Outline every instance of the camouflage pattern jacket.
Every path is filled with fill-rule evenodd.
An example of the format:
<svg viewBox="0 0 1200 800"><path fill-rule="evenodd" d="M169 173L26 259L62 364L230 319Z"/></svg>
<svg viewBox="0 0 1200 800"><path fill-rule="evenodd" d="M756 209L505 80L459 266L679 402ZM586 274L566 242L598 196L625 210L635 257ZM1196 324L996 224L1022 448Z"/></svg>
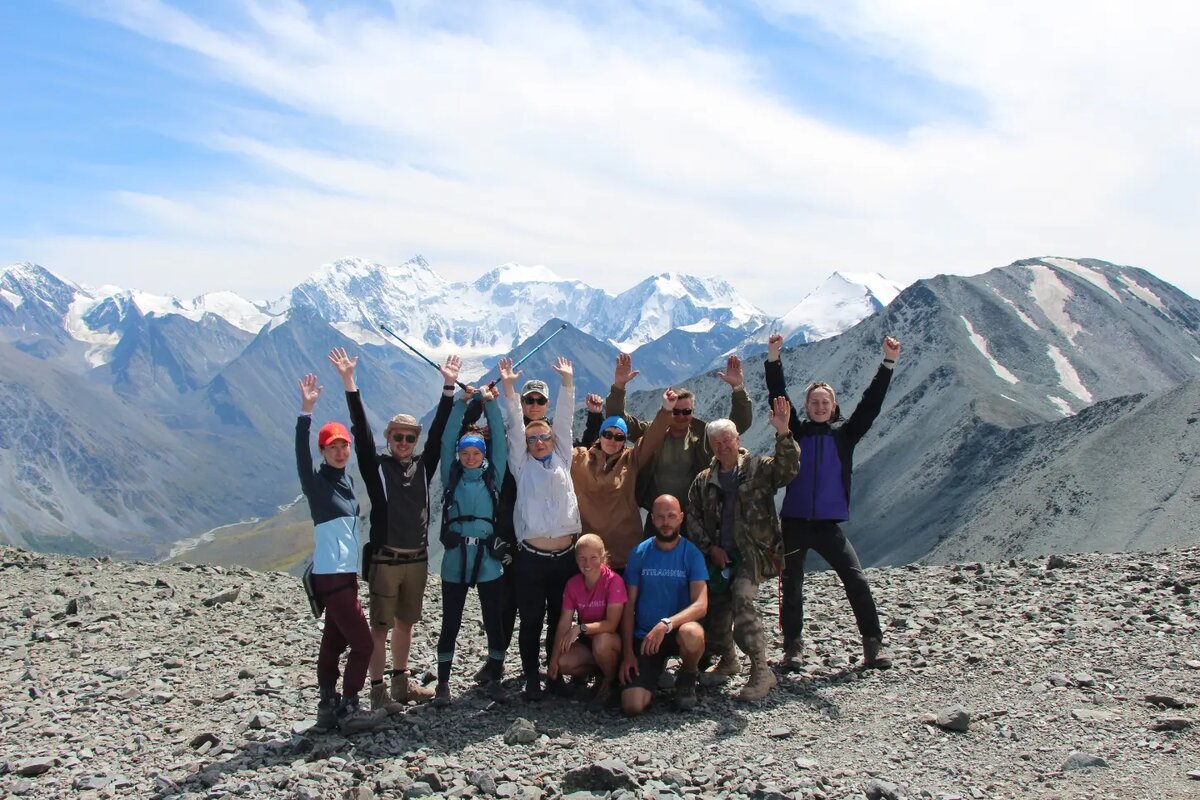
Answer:
<svg viewBox="0 0 1200 800"><path fill-rule="evenodd" d="M786 486L798 473L800 451L791 433L777 434L774 456L753 456L741 448L738 459L738 501L735 516L735 541L742 562L739 570L756 584L777 575L782 565L782 540L779 520L774 500L777 490ZM719 463L715 459L699 473L690 488L687 507L686 535L706 555L711 547L720 541L723 501L723 495L718 476Z"/></svg>

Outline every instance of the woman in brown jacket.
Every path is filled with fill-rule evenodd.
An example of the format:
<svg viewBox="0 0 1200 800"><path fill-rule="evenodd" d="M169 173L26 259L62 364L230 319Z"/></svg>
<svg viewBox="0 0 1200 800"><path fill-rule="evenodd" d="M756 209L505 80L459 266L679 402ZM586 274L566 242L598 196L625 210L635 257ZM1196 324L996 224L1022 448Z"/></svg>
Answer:
<svg viewBox="0 0 1200 800"><path fill-rule="evenodd" d="M663 404L648 429L632 448L625 447L628 431L624 417L612 416L602 421L600 437L591 447L577 447L573 449L571 475L578 502L583 531L599 534L609 554L611 568L621 574L630 552L643 538L643 526L636 496L636 483L639 470L649 468L664 439L671 420L676 398L674 390L668 387L663 395ZM589 411L593 404L593 396L588 396ZM598 406L600 398L594 397Z"/></svg>

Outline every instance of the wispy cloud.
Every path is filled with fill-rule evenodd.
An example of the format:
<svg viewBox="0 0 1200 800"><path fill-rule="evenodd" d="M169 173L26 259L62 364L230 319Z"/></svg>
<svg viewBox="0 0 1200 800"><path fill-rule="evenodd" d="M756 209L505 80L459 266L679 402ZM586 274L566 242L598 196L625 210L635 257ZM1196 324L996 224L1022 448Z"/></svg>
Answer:
<svg viewBox="0 0 1200 800"><path fill-rule="evenodd" d="M110 270L105 279L135 283L176 246L188 252L179 262L207 264L202 273L161 288L196 291L227 286L255 294L278 292L326 259L354 254L394 261L420 251L450 277L467 277L504 260L545 263L561 273L620 290L653 269L722 273L768 310L782 311L833 269L878 270L901 282L944 271L969 272L1044 253L1107 258L1143 266L1199 294L1189 261L1200 240L1194 221L1200 164L1200 106L1186 82L1200 67L1187 33L1197 18L1191 6L1153 7L1131 23L1127 6L1112 4L809 3L774 0L738 10L785 36L824 37L826 49L879 64L878 93L911 77L976 99L970 116L925 104L902 129L841 122L779 86L808 80L759 51L726 7L692 2L609 2L600 7L497 3L327 7L282 1L236 3L222 16L199 16L154 0L112 0L90 10L152 42L169 44L188 56L220 97L190 136L241 169L174 183L110 187L129 233L102 241L67 229L9 240L71 275L78 263Z"/></svg>

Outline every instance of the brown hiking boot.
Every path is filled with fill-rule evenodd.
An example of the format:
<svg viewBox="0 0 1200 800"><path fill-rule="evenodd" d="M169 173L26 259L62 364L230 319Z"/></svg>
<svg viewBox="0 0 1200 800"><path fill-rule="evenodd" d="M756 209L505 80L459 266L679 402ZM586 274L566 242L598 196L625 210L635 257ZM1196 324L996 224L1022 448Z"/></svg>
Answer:
<svg viewBox="0 0 1200 800"><path fill-rule="evenodd" d="M783 672L802 672L804 663L803 660L803 649L801 641L785 642L784 652L781 664L781 668Z"/></svg>
<svg viewBox="0 0 1200 800"><path fill-rule="evenodd" d="M863 646L864 658L863 665L868 668L883 669L889 669L892 665L892 661L884 649L881 638L876 637L868 637L863 640Z"/></svg>
<svg viewBox="0 0 1200 800"><path fill-rule="evenodd" d="M401 704L411 701L418 703L428 702L435 695L433 690L420 685L405 672L393 672L391 678L391 697L393 701Z"/></svg>
<svg viewBox="0 0 1200 800"><path fill-rule="evenodd" d="M370 686L370 698L371 708L373 711L382 710L388 714L394 714L402 712L405 705L401 702L393 701L389 696L388 689L381 681L379 684Z"/></svg>
<svg viewBox="0 0 1200 800"><path fill-rule="evenodd" d="M769 665L765 656L757 656L752 659L750 678L736 698L743 701L756 701L765 698L769 692L777 683L776 677Z"/></svg>
<svg viewBox="0 0 1200 800"><path fill-rule="evenodd" d="M700 685L707 687L719 686L728 683L731 677L740 674L742 670L740 659L736 649L732 647L722 654L717 664L701 674L700 679Z"/></svg>

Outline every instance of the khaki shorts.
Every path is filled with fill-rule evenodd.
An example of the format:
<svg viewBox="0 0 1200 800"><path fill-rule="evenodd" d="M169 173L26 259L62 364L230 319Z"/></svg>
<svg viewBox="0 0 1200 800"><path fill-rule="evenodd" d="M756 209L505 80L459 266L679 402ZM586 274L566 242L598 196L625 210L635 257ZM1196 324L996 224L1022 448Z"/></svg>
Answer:
<svg viewBox="0 0 1200 800"><path fill-rule="evenodd" d="M369 573L369 614L372 628L390 628L396 619L407 624L414 624L420 620L428 573L428 561L404 564L372 564Z"/></svg>

